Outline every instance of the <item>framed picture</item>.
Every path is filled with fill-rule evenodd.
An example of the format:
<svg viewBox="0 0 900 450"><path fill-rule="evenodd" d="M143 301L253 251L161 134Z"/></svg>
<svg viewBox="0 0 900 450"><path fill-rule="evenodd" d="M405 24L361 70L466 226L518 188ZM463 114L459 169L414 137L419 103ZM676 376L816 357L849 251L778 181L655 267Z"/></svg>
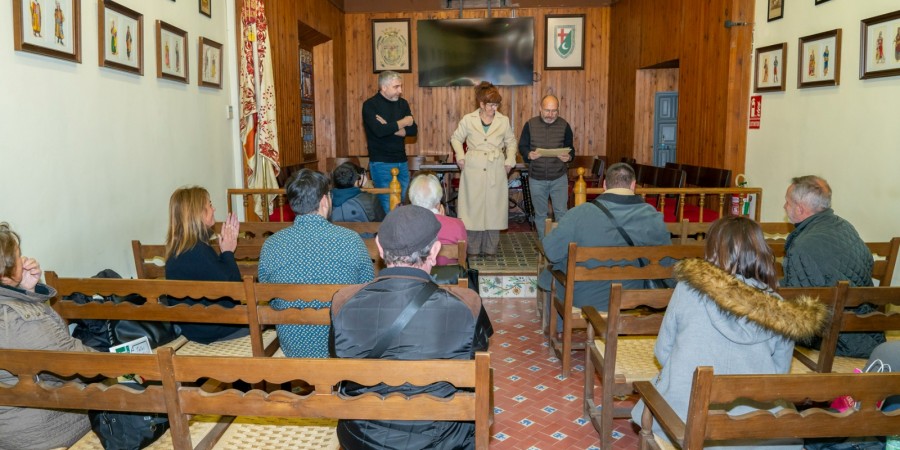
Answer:
<svg viewBox="0 0 900 450"><path fill-rule="evenodd" d="M156 47L157 77L167 79L189 83L188 76L188 61L187 42L188 36L187 32L157 19L156 28Z"/></svg>
<svg viewBox="0 0 900 450"><path fill-rule="evenodd" d="M583 70L585 53L584 38L585 14L578 15L545 15L545 30L546 44L544 54L544 70Z"/></svg>
<svg viewBox="0 0 900 450"><path fill-rule="evenodd" d="M81 59L81 40L80 0L12 0L13 14L14 47L16 51L23 51L80 63Z"/></svg>
<svg viewBox="0 0 900 450"><path fill-rule="evenodd" d="M125 71L139 75L143 75L143 15L110 0L99 0L98 5L99 66Z"/></svg>
<svg viewBox="0 0 900 450"><path fill-rule="evenodd" d="M410 43L410 19L372 19L373 66L373 72L377 73L387 70L406 73L411 72Z"/></svg>
<svg viewBox="0 0 900 450"><path fill-rule="evenodd" d="M865 79L900 75L900 10L863 20L861 24L860 79Z"/></svg>
<svg viewBox="0 0 900 450"><path fill-rule="evenodd" d="M198 69L199 77L198 85L222 89L222 69L223 55L222 44L213 41L204 37L199 37L198 55L199 65Z"/></svg>
<svg viewBox="0 0 900 450"><path fill-rule="evenodd" d="M799 38L798 79L798 87L803 88L823 86L836 86L840 84L840 66L841 28Z"/></svg>
<svg viewBox="0 0 900 450"><path fill-rule="evenodd" d="M204 15L211 18L211 0L198 0L199 4L199 12Z"/></svg>
<svg viewBox="0 0 900 450"><path fill-rule="evenodd" d="M768 0L768 21L772 21L783 18L783 6L784 0Z"/></svg>
<svg viewBox="0 0 900 450"><path fill-rule="evenodd" d="M755 73L754 92L785 91L785 82L784 69L787 53L787 43L781 43L755 49Z"/></svg>

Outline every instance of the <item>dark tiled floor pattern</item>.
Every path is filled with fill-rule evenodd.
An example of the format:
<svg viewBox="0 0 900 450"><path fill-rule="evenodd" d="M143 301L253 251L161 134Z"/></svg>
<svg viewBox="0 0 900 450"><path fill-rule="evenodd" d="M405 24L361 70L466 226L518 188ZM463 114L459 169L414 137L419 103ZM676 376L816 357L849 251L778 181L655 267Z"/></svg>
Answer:
<svg viewBox="0 0 900 450"><path fill-rule="evenodd" d="M599 437L592 425L582 417L583 366L584 352L575 352L573 374L566 379L561 379L559 362L550 352L540 330L540 321L535 311L534 298L516 299L493 299L483 301L494 325L495 334L491 341L492 365L494 369L495 401L495 420L492 430L491 449L599 449ZM638 448L638 436L627 419L615 420L614 433L618 438L614 442L613 450Z"/></svg>

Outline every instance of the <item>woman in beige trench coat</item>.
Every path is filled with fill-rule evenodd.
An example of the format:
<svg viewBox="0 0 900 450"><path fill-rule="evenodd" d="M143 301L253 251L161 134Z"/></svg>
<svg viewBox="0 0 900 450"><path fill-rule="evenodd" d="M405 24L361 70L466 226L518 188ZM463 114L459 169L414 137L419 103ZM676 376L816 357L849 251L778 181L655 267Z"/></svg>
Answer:
<svg viewBox="0 0 900 450"><path fill-rule="evenodd" d="M467 228L468 254L474 256L483 255L487 258L492 258L496 255L499 242L499 231L508 228L508 192L507 175L516 162L517 142L508 117L496 111L502 100L498 89L490 82L483 82L474 88L479 109L464 116L451 137L451 142L461 174L458 202L459 216ZM463 150L464 141L467 149Z"/></svg>

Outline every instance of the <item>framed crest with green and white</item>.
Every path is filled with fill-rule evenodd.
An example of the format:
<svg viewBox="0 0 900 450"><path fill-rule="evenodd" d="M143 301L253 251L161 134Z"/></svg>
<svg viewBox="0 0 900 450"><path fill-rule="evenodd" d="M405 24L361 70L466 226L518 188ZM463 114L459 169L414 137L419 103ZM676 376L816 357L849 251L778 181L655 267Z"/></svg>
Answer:
<svg viewBox="0 0 900 450"><path fill-rule="evenodd" d="M410 19L372 19L373 66L373 71L377 73L387 70L406 73L411 72L410 43Z"/></svg>
<svg viewBox="0 0 900 450"><path fill-rule="evenodd" d="M546 43L544 55L544 70L580 70L584 68L585 47L584 42L585 14L578 15L545 15L545 35Z"/></svg>

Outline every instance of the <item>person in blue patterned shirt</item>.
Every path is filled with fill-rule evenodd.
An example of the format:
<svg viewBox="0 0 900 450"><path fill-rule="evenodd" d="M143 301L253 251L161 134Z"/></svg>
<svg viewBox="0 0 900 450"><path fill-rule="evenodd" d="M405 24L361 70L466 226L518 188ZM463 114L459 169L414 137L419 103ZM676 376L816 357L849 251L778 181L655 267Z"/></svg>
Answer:
<svg viewBox="0 0 900 450"><path fill-rule="evenodd" d="M334 225L328 221L332 205L330 181L326 175L309 169L301 169L288 180L286 187L286 196L291 208L296 215L292 226L278 232L266 239L260 254L258 277L260 283L347 284L358 284L370 282L374 277L374 268L362 238L354 231ZM328 326L305 325L278 325L276 329L282 349L287 357L328 357ZM276 309L297 308L329 308L331 299L319 299L313 302L293 301L278 299L271 302L271 306Z"/></svg>

